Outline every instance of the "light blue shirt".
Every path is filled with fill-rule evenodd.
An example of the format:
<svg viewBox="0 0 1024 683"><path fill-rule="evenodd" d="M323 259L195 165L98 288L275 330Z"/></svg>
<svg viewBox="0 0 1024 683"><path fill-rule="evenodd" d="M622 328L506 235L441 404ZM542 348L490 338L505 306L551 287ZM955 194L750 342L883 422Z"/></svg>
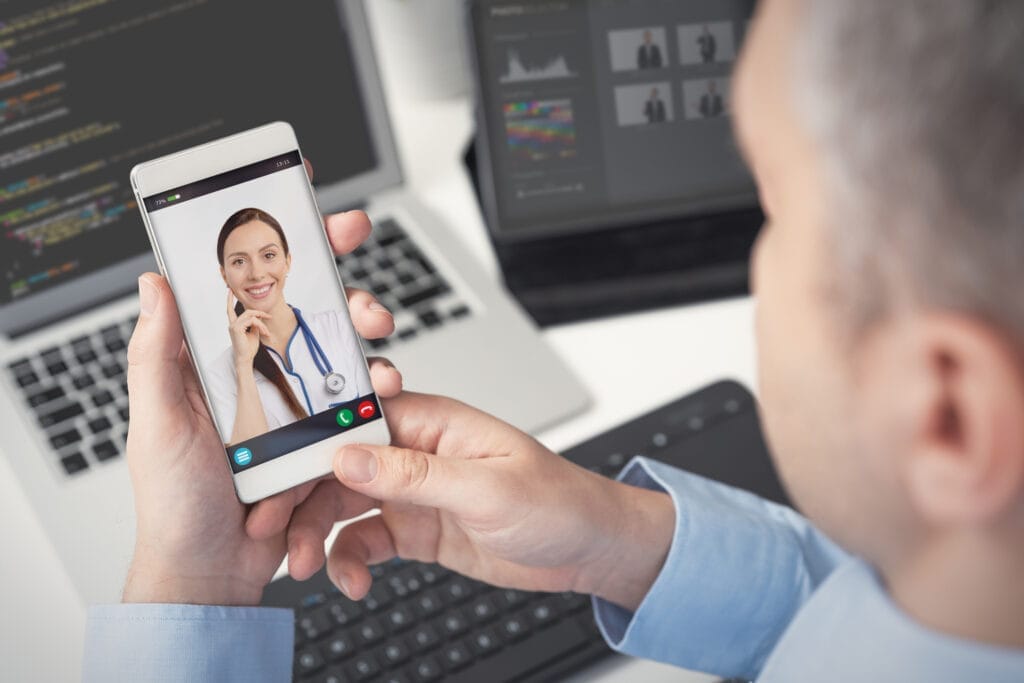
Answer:
<svg viewBox="0 0 1024 683"><path fill-rule="evenodd" d="M845 553L794 511L654 461L636 458L619 477L630 484L669 492L676 506L676 524L672 546L658 578L635 613L595 598L595 616L608 643L620 652L721 675L755 679L763 683L803 681L930 681L985 681L991 683L1024 681L1024 651L989 646L933 632L914 622L891 602L869 566ZM85 681L137 680L156 681L290 681L294 625L290 610L169 605L121 605L90 608L87 626L84 668Z"/></svg>

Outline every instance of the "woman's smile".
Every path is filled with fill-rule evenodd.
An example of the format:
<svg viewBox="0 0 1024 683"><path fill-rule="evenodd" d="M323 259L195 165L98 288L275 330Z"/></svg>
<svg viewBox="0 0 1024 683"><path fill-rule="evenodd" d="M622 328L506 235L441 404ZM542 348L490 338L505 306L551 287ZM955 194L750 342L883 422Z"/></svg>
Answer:
<svg viewBox="0 0 1024 683"><path fill-rule="evenodd" d="M245 291L251 299L259 301L267 298L271 293L276 283L272 281L250 286L245 288Z"/></svg>

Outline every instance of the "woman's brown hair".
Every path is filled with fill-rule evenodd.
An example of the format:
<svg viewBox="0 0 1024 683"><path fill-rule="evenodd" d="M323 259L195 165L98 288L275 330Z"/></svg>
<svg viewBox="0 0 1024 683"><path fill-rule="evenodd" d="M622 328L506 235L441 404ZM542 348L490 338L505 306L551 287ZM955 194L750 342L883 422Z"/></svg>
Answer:
<svg viewBox="0 0 1024 683"><path fill-rule="evenodd" d="M277 388L285 402L297 419L304 419L307 415L306 408L299 402L280 368L271 356L266 346L261 342L253 360L253 368L264 376ZM245 208L234 213L226 221L221 229L217 244L217 258L222 268L224 264L224 251L227 238L238 227L256 221L266 224L277 233L286 256L289 254L289 246L283 230L279 222L267 212L254 208ZM239 300L234 307L239 316L246 310Z"/></svg>

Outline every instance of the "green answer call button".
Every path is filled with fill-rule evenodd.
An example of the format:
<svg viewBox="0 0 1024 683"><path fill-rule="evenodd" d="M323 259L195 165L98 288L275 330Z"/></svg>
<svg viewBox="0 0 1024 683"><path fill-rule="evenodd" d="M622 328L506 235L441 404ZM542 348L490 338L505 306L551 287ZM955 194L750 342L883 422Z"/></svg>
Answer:
<svg viewBox="0 0 1024 683"><path fill-rule="evenodd" d="M337 414L336 419L338 424L342 427L346 427L351 426L354 420L354 415L352 411L346 408L347 409L341 409Z"/></svg>

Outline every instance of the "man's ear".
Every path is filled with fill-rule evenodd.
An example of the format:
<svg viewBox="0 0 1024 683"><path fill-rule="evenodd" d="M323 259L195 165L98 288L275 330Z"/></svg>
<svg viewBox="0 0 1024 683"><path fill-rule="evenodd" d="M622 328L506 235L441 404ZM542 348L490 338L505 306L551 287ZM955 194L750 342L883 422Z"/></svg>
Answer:
<svg viewBox="0 0 1024 683"><path fill-rule="evenodd" d="M927 387L917 411L915 429L904 470L913 506L929 526L992 524L1013 510L1018 509L1024 499L1024 372L1020 352L1005 333L973 317L953 314L925 314L915 328L915 355L920 358Z"/></svg>

